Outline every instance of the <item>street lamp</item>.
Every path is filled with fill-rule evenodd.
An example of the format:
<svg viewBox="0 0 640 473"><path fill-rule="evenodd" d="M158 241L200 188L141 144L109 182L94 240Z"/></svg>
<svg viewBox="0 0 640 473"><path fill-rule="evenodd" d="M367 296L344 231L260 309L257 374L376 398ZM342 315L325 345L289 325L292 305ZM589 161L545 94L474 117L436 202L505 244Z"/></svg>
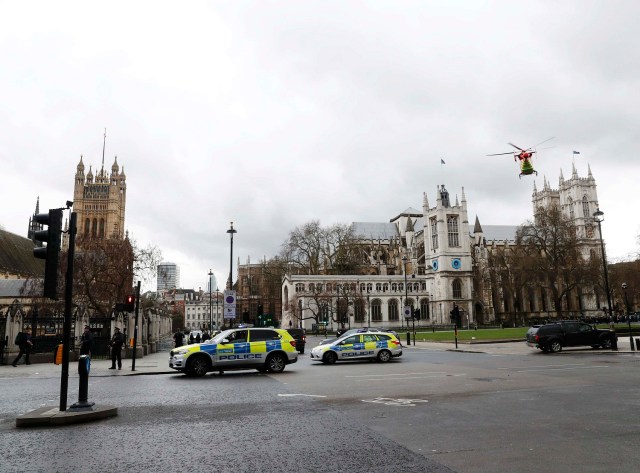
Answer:
<svg viewBox="0 0 640 473"><path fill-rule="evenodd" d="M406 268L407 262L408 259L406 255L402 255L402 259L404 267L404 283L405 295L403 311L403 320L406 310L408 306L408 298L407 277L407 272ZM401 326L404 326L402 325L402 321L401 320Z"/></svg>
<svg viewBox="0 0 640 473"><path fill-rule="evenodd" d="M627 294L627 285L626 283L622 283L622 287L624 294L625 306L625 310L628 324L629 334L630 345L631 351L635 351L634 348L633 338L631 332L631 320L630 316L628 299Z"/></svg>
<svg viewBox="0 0 640 473"><path fill-rule="evenodd" d="M233 289L232 282L232 278L233 256L233 235L238 232L233 227L233 222L230 222L230 229L226 232L230 234L230 270L228 284L228 289L231 290Z"/></svg>
<svg viewBox="0 0 640 473"><path fill-rule="evenodd" d="M208 274L209 278L209 283L210 303L210 309L209 326L209 330L212 331L212 324L213 320L212 309L212 294L213 290L212 285L212 278L213 274L211 268Z"/></svg>
<svg viewBox="0 0 640 473"><path fill-rule="evenodd" d="M612 317L612 309L611 296L609 286L607 265L606 256L602 233L601 228L601 224L604 219L604 213L598 208L593 214L593 218L598 224L601 247L602 257L604 272L605 287L607 295L608 309L610 320Z"/></svg>
<svg viewBox="0 0 640 473"><path fill-rule="evenodd" d="M216 329L219 330L220 330L219 311L218 307L219 301L219 297L218 293L219 293L218 287L216 287Z"/></svg>

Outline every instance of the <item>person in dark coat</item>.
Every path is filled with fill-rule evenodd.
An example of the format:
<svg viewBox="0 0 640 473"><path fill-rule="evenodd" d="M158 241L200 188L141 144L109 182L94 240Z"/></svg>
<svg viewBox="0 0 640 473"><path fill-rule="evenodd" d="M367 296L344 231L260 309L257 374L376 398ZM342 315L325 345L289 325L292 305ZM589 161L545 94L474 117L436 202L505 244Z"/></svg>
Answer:
<svg viewBox="0 0 640 473"><path fill-rule="evenodd" d="M93 336L90 330L90 326L85 326L84 331L80 339L81 343L80 351L80 355L90 355L93 341Z"/></svg>
<svg viewBox="0 0 640 473"><path fill-rule="evenodd" d="M175 343L175 348L177 348L184 345L184 334L182 331L178 331L174 334L173 338Z"/></svg>
<svg viewBox="0 0 640 473"><path fill-rule="evenodd" d="M120 329L116 327L112 338L110 343L111 351L111 355L112 365L109 369L116 369L116 360L119 371L122 367L121 351L125 341L124 336L120 331Z"/></svg>
<svg viewBox="0 0 640 473"><path fill-rule="evenodd" d="M25 355L25 364L30 366L30 358L29 358L32 345L31 335L30 330L27 329L17 335L16 339L19 349L19 353L12 363L12 367L17 367L17 364L23 355Z"/></svg>

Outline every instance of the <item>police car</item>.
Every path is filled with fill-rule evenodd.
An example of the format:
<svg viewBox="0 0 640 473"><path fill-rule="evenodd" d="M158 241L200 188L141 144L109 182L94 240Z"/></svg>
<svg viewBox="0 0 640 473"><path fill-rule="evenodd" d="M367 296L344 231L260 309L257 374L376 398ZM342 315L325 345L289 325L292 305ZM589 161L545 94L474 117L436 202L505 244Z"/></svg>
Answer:
<svg viewBox="0 0 640 473"><path fill-rule="evenodd" d="M374 332L363 332L344 336L325 344L322 344L312 349L310 356L312 361L319 361L328 364L332 364L337 361L367 359L373 359L383 362L388 362L394 357L398 357L402 355L402 346L400 340L394 335L390 333Z"/></svg>
<svg viewBox="0 0 640 473"><path fill-rule="evenodd" d="M170 353L169 367L182 372L190 376L203 376L210 371L220 371L242 369L256 369L261 372L270 372L275 373L282 372L287 364L298 362L298 354L293 337L286 330L266 328L238 328L224 331L204 343L192 344L172 349Z"/></svg>

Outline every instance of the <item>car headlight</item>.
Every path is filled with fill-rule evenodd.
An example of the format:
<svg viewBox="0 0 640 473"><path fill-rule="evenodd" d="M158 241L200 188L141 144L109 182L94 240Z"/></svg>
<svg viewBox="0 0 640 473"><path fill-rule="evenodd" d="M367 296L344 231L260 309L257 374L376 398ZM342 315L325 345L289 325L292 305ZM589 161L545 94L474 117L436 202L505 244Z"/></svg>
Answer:
<svg viewBox="0 0 640 473"><path fill-rule="evenodd" d="M187 353L188 353L189 350L185 349L178 349L173 351L173 355L183 355Z"/></svg>

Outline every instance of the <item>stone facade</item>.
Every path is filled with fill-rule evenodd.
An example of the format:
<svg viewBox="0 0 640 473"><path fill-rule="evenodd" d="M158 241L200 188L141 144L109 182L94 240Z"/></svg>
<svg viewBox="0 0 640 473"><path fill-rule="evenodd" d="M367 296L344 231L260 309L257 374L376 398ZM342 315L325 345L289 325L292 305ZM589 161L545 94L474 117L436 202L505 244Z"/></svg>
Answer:
<svg viewBox="0 0 640 473"><path fill-rule="evenodd" d="M309 329L320 320L317 315L324 312L328 323L364 326L402 327L406 322L402 319L407 306L421 309L417 324L439 325L452 323L451 311L455 304L460 310L459 325L491 324L509 321L525 325L528 319L556 317L543 288L537 288L525 295L527 309L520 310L519 319L515 320L513 301L509 301L497 284L493 285L485 270L489 254L514 245L517 226L481 225L477 216L473 226L469 224L465 191L461 188L461 198L452 199L445 186L437 187L435 206L429 206L428 196L424 192L422 212L410 207L386 223L374 222L353 222L354 231L367 258L366 266L359 276L287 275L282 286L282 326L300 326ZM580 178L574 166L571 178L566 180L560 175L558 189L552 189L545 178L543 190L538 191L534 185L532 199L533 209L557 205L575 224L582 255L586 259L600 256L598 232L593 220L593 214L598 207L596 184L589 168L587 178ZM599 316L603 301L595 288L580 288L567 298L566 308L570 316ZM342 315L338 305L340 300L347 301Z"/></svg>

